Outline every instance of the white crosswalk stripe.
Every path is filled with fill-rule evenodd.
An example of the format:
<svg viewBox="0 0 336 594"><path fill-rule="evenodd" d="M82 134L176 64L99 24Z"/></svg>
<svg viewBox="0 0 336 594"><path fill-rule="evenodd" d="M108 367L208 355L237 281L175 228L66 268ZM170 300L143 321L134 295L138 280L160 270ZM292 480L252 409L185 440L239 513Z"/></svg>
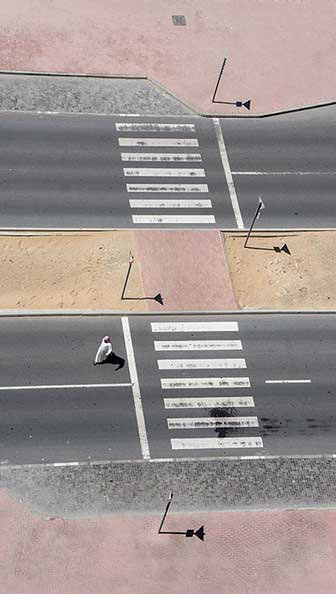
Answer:
<svg viewBox="0 0 336 594"><path fill-rule="evenodd" d="M182 369L216 369L225 368L229 369L238 368L246 368L246 364L245 359L241 358L228 358L224 359L161 359L157 361L159 370Z"/></svg>
<svg viewBox="0 0 336 594"><path fill-rule="evenodd" d="M205 177L205 170L201 168L150 168L123 168L124 175L133 177L137 176L144 177Z"/></svg>
<svg viewBox="0 0 336 594"><path fill-rule="evenodd" d="M139 224L210 224L215 224L215 217L212 215L132 215L132 219L134 223Z"/></svg>
<svg viewBox="0 0 336 594"><path fill-rule="evenodd" d="M240 340L201 340L199 341L154 341L154 347L156 351L182 351L215 350L213 351L222 350L242 350L242 344Z"/></svg>
<svg viewBox="0 0 336 594"><path fill-rule="evenodd" d="M156 147L154 146L163 147L199 147L198 139L186 138L132 138L120 137L118 140L120 146L134 146L138 147L142 146L146 147L147 146Z"/></svg>
<svg viewBox="0 0 336 594"><path fill-rule="evenodd" d="M131 208L195 208L211 208L212 206L211 200L153 200L131 199L129 202Z"/></svg>
<svg viewBox="0 0 336 594"><path fill-rule="evenodd" d="M121 152L121 160L124 161L154 162L201 162L202 158L200 153L139 153L125 153Z"/></svg>
<svg viewBox="0 0 336 594"><path fill-rule="evenodd" d="M173 178L177 180L183 178L194 179L206 177L206 172L204 168L174 167L174 163L191 161L202 162L201 152L181 152L181 150L199 146L198 138L192 137L196 132L196 127L194 123L154 122L131 122L117 122L115 126L118 133L125 133L125 136L118 136L119 147L133 147L137 152L121 152L121 160L131 162L165 163L169 167L123 167L124 178ZM213 209L213 204L211 200L173 200L170 196L169 200L160 200L150 201L143 198L139 200L129 200L130 209L143 209L150 210L150 214L131 214L131 218L134 225L190 225L195 226L202 225L207 226L217 224L214 214L205 215L201 214L188 215L183 213L183 209ZM180 193L189 194L209 192L208 184L191 183L187 184L175 183L168 184L162 183L126 183L126 192L147 193ZM171 209L178 212L168 215L160 215L154 211L159 209ZM158 148L159 153L146 151L146 147ZM176 149L180 152L162 152L163 148ZM145 133L144 137L137 134ZM184 133L187 137L183 138Z"/></svg>
<svg viewBox="0 0 336 594"><path fill-rule="evenodd" d="M209 397L201 398L203 397L181 398L164 398L164 405L166 409L200 408L204 409L209 408L230 408L251 407L255 406L253 397L244 397L241 396L237 397Z"/></svg>
<svg viewBox="0 0 336 594"><path fill-rule="evenodd" d="M152 332L168 333L169 332L238 332L238 323L234 321L232 322L159 322L161 323L152 322L151 325Z"/></svg>
<svg viewBox="0 0 336 594"><path fill-rule="evenodd" d="M188 449L205 449L228 448L258 448L263 447L262 437L238 437L236 438L192 438L176 439L178 438L171 439L171 446L173 450Z"/></svg>
<svg viewBox="0 0 336 594"><path fill-rule="evenodd" d="M201 417L179 418L167 418L168 429L174 430L175 429L192 429L225 428L248 427L258 427L259 425L257 417L252 416L250 417Z"/></svg>
<svg viewBox="0 0 336 594"><path fill-rule="evenodd" d="M208 184L165 184L156 183L148 184L149 183L129 184L127 182L126 187L128 192L167 192L172 193L176 192L191 193L208 193Z"/></svg>
<svg viewBox="0 0 336 594"><path fill-rule="evenodd" d="M250 382L248 377L206 377L204 378L161 378L161 385L162 389L205 389L228 388L250 388Z"/></svg>
<svg viewBox="0 0 336 594"><path fill-rule="evenodd" d="M195 124L181 123L176 124L174 123L116 123L116 130L119 132L128 132L132 131L136 132L140 131L155 132L195 132Z"/></svg>
<svg viewBox="0 0 336 594"><path fill-rule="evenodd" d="M192 450L258 448L263 447L262 437L245 435L251 430L259 427L258 416L240 416L237 411L241 408L255 408L254 397L248 395L230 396L209 396L214 389L218 395L218 390L230 391L234 389L239 395L239 389L249 394L251 386L249 377L236 373L235 377L212 376L211 370L220 369L233 369L239 372L247 368L246 358L227 357L223 358L200 358L200 351L205 351L244 350L241 341L229 339L225 340L208 338L210 333L239 332L238 323L232 320L226 321L221 320L211 321L185 321L151 322L152 334L169 334L202 333L199 340L154 340L154 350L162 356L156 359L159 372L166 377L160 377L161 388L165 395L167 390L175 390L179 395L173 398L163 397L164 410L175 411L175 416L166 417L168 429L172 431L189 430L195 432L200 431L204 434L191 437L171 438L170 442L172 450ZM163 353L177 351L197 352L197 356L190 358L162 358ZM179 416L179 411L196 409L203 416L193 416L185 417ZM197 377L198 370L210 370L210 376ZM191 391L191 397L185 397L185 390ZM217 438L210 435L212 431L218 432ZM174 372L174 378L169 377L170 372ZM199 396L200 390L206 396ZM183 377L186 370L188 377ZM176 377L179 371L181 376Z"/></svg>

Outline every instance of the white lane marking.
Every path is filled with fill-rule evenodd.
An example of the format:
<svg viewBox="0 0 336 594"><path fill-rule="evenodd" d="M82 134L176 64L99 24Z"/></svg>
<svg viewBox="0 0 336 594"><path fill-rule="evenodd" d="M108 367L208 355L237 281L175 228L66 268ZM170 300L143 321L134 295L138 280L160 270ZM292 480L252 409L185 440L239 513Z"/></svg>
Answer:
<svg viewBox="0 0 336 594"><path fill-rule="evenodd" d="M164 404L166 409L196 408L227 408L250 407L254 407L255 405L253 397L241 397L209 397L201 398L203 397L185 398L164 398Z"/></svg>
<svg viewBox="0 0 336 594"><path fill-rule="evenodd" d="M132 215L132 219L133 223L138 224L212 224L216 223L214 215Z"/></svg>
<svg viewBox="0 0 336 594"><path fill-rule="evenodd" d="M254 416L248 417L201 417L179 418L167 418L168 429L172 430L177 429L189 429L216 428L255 427L259 427L258 418Z"/></svg>
<svg viewBox="0 0 336 594"><path fill-rule="evenodd" d="M311 383L311 380L309 379L297 379L295 380L265 380L265 383L280 384L286 383L284 384L293 383Z"/></svg>
<svg viewBox="0 0 336 594"><path fill-rule="evenodd" d="M212 204L211 200L172 200L143 200L132 199L128 201L131 208L195 208L212 208Z"/></svg>
<svg viewBox="0 0 336 594"><path fill-rule="evenodd" d="M187 193L185 192L196 193L205 193L209 192L207 184L166 184L154 183L150 184L146 183L140 183L138 184L126 184L127 191L130 192L180 192Z"/></svg>
<svg viewBox="0 0 336 594"><path fill-rule="evenodd" d="M218 332L227 331L231 332L234 331L238 331L238 323L234 321L232 322L227 322L221 321L223 322L161 322L157 323L155 322L151 322L151 328L152 332L211 332L209 331Z"/></svg>
<svg viewBox="0 0 336 594"><path fill-rule="evenodd" d="M161 385L162 389L204 389L227 388L250 388L250 382L248 377L206 377L204 378L161 378Z"/></svg>
<svg viewBox="0 0 336 594"><path fill-rule="evenodd" d="M79 462L60 462L58 463L53 463L51 464L55 467L70 466L79 466Z"/></svg>
<svg viewBox="0 0 336 594"><path fill-rule="evenodd" d="M195 124L180 123L182 124L168 123L116 123L115 126L117 131L120 132L141 131L154 132L168 131L173 132L195 132Z"/></svg>
<svg viewBox="0 0 336 594"><path fill-rule="evenodd" d="M182 351L205 350L242 350L242 344L240 340L205 340L203 341L154 341L154 347L156 351Z"/></svg>
<svg viewBox="0 0 336 594"><path fill-rule="evenodd" d="M236 438L187 438L179 439L175 438L171 439L171 445L172 449L195 449L236 448L258 448L263 447L262 437L244 437L240 438Z"/></svg>
<svg viewBox="0 0 336 594"><path fill-rule="evenodd" d="M150 459L149 447L142 402L140 389L137 372L133 346L130 330L129 321L127 317L121 317L127 356L132 386L133 397L137 423L142 455L144 459Z"/></svg>
<svg viewBox="0 0 336 594"><path fill-rule="evenodd" d="M290 175L335 175L336 172L326 171L327 172L319 171L268 171L270 172L264 171L236 171L231 173L234 175L283 175L281 176Z"/></svg>
<svg viewBox="0 0 336 594"><path fill-rule="evenodd" d="M154 138L118 138L119 146L134 146L138 147L143 146L176 147L199 147L198 139L192 139Z"/></svg>
<svg viewBox="0 0 336 594"><path fill-rule="evenodd" d="M225 359L160 359L157 361L159 370L182 369L217 369L224 368L228 369L239 368L246 368L246 364L245 359L241 358L227 358Z"/></svg>
<svg viewBox="0 0 336 594"><path fill-rule="evenodd" d="M132 386L132 383L110 383L104 384L79 384L41 385L36 385L14 386L0 386L0 390L4 391L13 390L31 390L54 389L76 389L99 388L106 388L117 387Z"/></svg>
<svg viewBox="0 0 336 594"><path fill-rule="evenodd" d="M201 154L197 153L132 153L125 153L121 152L121 160L124 161L164 162L173 162L177 161L186 162L190 161L201 162L202 160Z"/></svg>
<svg viewBox="0 0 336 594"><path fill-rule="evenodd" d="M233 180L230 166L222 132L219 120L218 118L213 118L214 125L220 154L230 196L232 206L238 229L244 229L244 225L234 184Z"/></svg>
<svg viewBox="0 0 336 594"><path fill-rule="evenodd" d="M145 167L143 168L123 168L124 176L158 177L205 177L205 170L202 168L150 168Z"/></svg>

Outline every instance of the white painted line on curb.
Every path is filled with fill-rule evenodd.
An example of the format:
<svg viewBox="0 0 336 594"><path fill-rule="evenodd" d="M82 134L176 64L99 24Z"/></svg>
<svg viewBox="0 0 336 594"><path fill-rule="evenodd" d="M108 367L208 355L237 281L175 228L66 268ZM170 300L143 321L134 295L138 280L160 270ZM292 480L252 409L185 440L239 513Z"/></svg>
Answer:
<svg viewBox="0 0 336 594"><path fill-rule="evenodd" d="M171 132L195 132L195 124L180 123L182 124L170 123L116 123L115 125L117 132L128 132L132 131L139 132L137 131L156 132L168 131Z"/></svg>
<svg viewBox="0 0 336 594"><path fill-rule="evenodd" d="M101 388L124 387L133 385L130 383L109 383L105 384L99 383L101 384L79 384L41 385L36 385L14 386L0 386L0 391L17 390L32 390L55 389L80 389Z"/></svg>
<svg viewBox="0 0 336 594"><path fill-rule="evenodd" d="M161 378L161 389L205 389L228 388L250 388L250 382L248 377L235 377L231 378L227 377L208 377L204 378Z"/></svg>
<svg viewBox="0 0 336 594"><path fill-rule="evenodd" d="M258 418L254 416L249 417L201 417L179 418L167 418L168 429L172 430L183 429L198 429L226 428L259 427Z"/></svg>
<svg viewBox="0 0 336 594"><path fill-rule="evenodd" d="M164 398L164 404L166 409L201 408L224 408L253 407L255 406L253 397L206 397L204 398L200 397L196 397L192 398Z"/></svg>
<svg viewBox="0 0 336 594"><path fill-rule="evenodd" d="M119 146L134 146L138 147L147 146L172 147L198 147L199 145L198 140L196 139L156 138L122 138L118 138Z"/></svg>
<svg viewBox="0 0 336 594"><path fill-rule="evenodd" d="M227 153L222 132L219 120L218 118L213 118L214 125L219 149L220 154L224 170L226 179L231 201L232 206L238 229L244 229L244 225L234 184L231 171Z"/></svg>
<svg viewBox="0 0 336 594"><path fill-rule="evenodd" d="M137 176L146 177L205 177L205 170L202 168L148 168L145 167L141 168L123 168L124 175L133 177Z"/></svg>
<svg viewBox="0 0 336 594"><path fill-rule="evenodd" d="M162 162L188 162L192 161L197 162L201 162L202 160L201 154L197 153L136 153L125 153L121 152L121 160L124 161Z"/></svg>
<svg viewBox="0 0 336 594"><path fill-rule="evenodd" d="M161 359L157 360L159 370L182 369L221 369L246 368L246 363L244 358L224 358L222 359Z"/></svg>
<svg viewBox="0 0 336 594"><path fill-rule="evenodd" d="M132 219L133 223L138 224L215 224L215 217L212 215L132 215Z"/></svg>
<svg viewBox="0 0 336 594"><path fill-rule="evenodd" d="M294 384L301 383L311 383L311 380L309 379L298 379L296 380L265 380L265 383L274 384L281 384L296 383Z"/></svg>
<svg viewBox="0 0 336 594"><path fill-rule="evenodd" d="M156 351L175 351L214 350L242 350L242 345L241 341L237 340L230 341L226 340L206 340L202 341L154 341L154 347Z"/></svg>
<svg viewBox="0 0 336 594"><path fill-rule="evenodd" d="M241 438L189 438L179 439L175 438L171 439L171 445L172 449L195 449L238 448L258 448L263 447L262 437L243 437Z"/></svg>
<svg viewBox="0 0 336 594"><path fill-rule="evenodd" d="M133 397L137 423L141 449L142 455L144 459L150 459L149 447L142 402L140 389L137 372L133 346L130 330L129 321L127 317L122 317L122 325L128 362L132 386Z"/></svg>
<svg viewBox="0 0 336 594"><path fill-rule="evenodd" d="M211 200L182 200L175 199L167 200L150 200L132 199L128 201L131 208L195 208L193 209L202 208L212 208L212 204Z"/></svg>
<svg viewBox="0 0 336 594"><path fill-rule="evenodd" d="M223 331L234 332L238 331L238 324L235 320L234 322L163 322L157 323L155 322L151 322L151 326L152 332L221 332Z"/></svg>
<svg viewBox="0 0 336 594"><path fill-rule="evenodd" d="M60 462L58 463L53 463L51 464L55 467L72 466L79 466L79 462Z"/></svg>
<svg viewBox="0 0 336 594"><path fill-rule="evenodd" d="M200 193L208 193L208 184L166 184L154 183L150 184L144 183L134 184L130 184L126 183L127 192L167 192Z"/></svg>

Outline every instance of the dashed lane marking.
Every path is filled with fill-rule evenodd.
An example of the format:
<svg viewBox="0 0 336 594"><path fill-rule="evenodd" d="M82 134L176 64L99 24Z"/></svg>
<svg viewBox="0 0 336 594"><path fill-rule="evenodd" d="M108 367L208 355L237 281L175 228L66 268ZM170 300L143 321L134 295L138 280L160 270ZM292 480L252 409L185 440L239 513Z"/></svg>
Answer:
<svg viewBox="0 0 336 594"><path fill-rule="evenodd" d="M56 385L36 385L14 386L0 386L0 391L17 390L32 390L55 389L78 389L101 388L108 388L132 386L132 383L110 383L104 384L100 383L100 384L64 384Z"/></svg>

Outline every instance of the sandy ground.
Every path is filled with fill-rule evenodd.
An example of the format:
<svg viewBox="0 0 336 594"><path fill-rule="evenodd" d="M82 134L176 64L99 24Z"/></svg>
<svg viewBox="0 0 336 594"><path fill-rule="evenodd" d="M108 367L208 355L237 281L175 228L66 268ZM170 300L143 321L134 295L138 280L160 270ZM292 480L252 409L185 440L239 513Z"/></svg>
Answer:
<svg viewBox="0 0 336 594"><path fill-rule="evenodd" d="M0 236L0 275L1 281L0 308L53 309L111 309L133 311L147 310L147 301L122 301L120 297L128 268L129 251L134 249L134 241L132 231L116 231L112 233L64 234L19 236ZM126 292L126 296L144 297L139 264L137 259L133 265Z"/></svg>
<svg viewBox="0 0 336 594"><path fill-rule="evenodd" d="M231 274L231 279L236 300L241 308L296 309L302 310L313 309L336 309L336 278L332 271L331 264L336 258L336 232L295 232L284 234L259 233L251 236L247 246L254 249L243 249L245 237L228 233L223 235L225 250ZM276 246L282 246L285 242L292 254L276 253L271 247Z"/></svg>

